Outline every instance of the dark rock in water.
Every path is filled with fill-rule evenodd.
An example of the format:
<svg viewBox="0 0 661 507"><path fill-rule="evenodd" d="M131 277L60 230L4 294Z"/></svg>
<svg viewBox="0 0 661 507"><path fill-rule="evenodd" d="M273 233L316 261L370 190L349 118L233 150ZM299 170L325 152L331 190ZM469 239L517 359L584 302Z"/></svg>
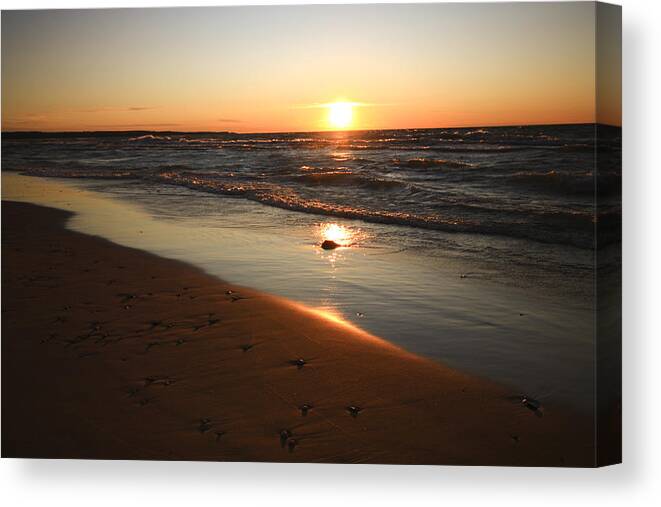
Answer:
<svg viewBox="0 0 661 507"><path fill-rule="evenodd" d="M331 250L340 247L341 245L331 240L324 240L321 245L321 248L327 250Z"/></svg>

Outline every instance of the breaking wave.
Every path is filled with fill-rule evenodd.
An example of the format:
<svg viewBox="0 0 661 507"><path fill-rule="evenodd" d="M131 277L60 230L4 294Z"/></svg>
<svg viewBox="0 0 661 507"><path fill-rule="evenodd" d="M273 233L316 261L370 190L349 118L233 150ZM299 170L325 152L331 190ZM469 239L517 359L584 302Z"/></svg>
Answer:
<svg viewBox="0 0 661 507"><path fill-rule="evenodd" d="M408 186L406 182L390 179L375 178L347 172L322 172L318 173L311 173L295 176L292 180L309 185L320 186L336 186L340 187L347 186L355 186L376 191L383 191L400 189Z"/></svg>
<svg viewBox="0 0 661 507"><path fill-rule="evenodd" d="M341 133L263 134L149 132L113 133L19 133L3 135L3 170L19 170L35 176L124 180L136 180L135 184L168 185L202 192L233 196L288 210L427 229L507 236L591 248L594 223L594 195L596 187L609 212L603 219L617 226L620 214L618 196L621 189L621 130L603 130L596 144L594 125L562 126L461 129L422 129ZM604 153L598 172L594 170L595 146Z"/></svg>

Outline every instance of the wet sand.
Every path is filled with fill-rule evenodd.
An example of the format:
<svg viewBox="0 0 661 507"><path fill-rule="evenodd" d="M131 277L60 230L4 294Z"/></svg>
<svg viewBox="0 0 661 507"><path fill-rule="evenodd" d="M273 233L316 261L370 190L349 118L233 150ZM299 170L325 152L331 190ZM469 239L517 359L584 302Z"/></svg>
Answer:
<svg viewBox="0 0 661 507"><path fill-rule="evenodd" d="M580 466L594 466L592 420L562 407L523 405L519 393L411 354L325 313L249 289L230 285L195 268L63 228L70 213L40 206L2 201L2 454L6 457L320 462Z"/></svg>

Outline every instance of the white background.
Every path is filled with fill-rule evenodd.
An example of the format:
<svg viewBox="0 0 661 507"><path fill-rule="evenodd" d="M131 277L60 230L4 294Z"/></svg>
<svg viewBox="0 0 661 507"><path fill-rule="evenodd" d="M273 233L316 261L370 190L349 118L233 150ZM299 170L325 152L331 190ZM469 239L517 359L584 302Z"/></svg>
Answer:
<svg viewBox="0 0 661 507"><path fill-rule="evenodd" d="M0 501L9 506L34 505L98 506L143 505L205 507L211 505L285 505L290 507L346 504L364 506L446 504L504 506L569 506L599 502L600 506L658 505L661 498L660 395L661 328L658 317L661 313L659 262L661 139L659 100L661 85L659 66L661 48L660 1L623 0L624 90L624 352L624 464L597 470L396 466L198 463L17 460L3 459L0 463ZM140 1L0 0L1 9L27 8L310 3L303 1L206 1L166 0Z"/></svg>

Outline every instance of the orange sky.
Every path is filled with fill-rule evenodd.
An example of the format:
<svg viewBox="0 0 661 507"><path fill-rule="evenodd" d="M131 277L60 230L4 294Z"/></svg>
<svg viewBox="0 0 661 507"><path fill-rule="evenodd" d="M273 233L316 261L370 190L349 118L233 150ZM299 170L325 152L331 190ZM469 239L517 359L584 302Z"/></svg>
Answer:
<svg viewBox="0 0 661 507"><path fill-rule="evenodd" d="M342 5L321 6L2 12L2 130L226 130L246 132L326 130L333 127L327 122L328 110L320 105L339 100L357 103L351 128L360 129L594 122L596 117L595 68L595 4L587 3L513 4ZM599 18L605 49L600 51L600 76L619 76L619 45L603 37L616 29L616 17L606 14ZM600 122L620 124L619 87L600 85Z"/></svg>

